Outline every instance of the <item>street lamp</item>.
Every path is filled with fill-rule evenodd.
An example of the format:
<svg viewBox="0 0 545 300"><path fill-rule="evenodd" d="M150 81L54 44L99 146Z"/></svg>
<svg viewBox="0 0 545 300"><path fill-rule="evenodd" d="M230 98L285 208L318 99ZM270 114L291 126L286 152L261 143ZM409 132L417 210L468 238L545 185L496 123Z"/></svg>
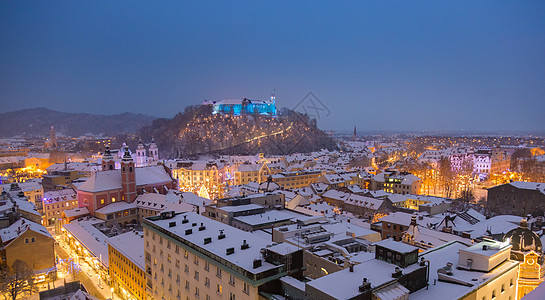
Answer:
<svg viewBox="0 0 545 300"><path fill-rule="evenodd" d="M111 299L113 300L114 296L113 291L114 293L114 287L111 287Z"/></svg>

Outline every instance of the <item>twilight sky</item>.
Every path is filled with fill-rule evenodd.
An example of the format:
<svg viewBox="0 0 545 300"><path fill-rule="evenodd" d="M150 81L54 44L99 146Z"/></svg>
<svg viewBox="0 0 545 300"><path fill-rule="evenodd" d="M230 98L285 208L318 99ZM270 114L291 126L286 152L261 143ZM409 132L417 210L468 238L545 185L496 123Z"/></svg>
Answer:
<svg viewBox="0 0 545 300"><path fill-rule="evenodd" d="M349 130L355 125L361 130L545 130L545 1L223 1L219 2L197 1L186 3L173 1L0 1L0 101L3 112L40 106L62 111L107 114L126 112L145 113L161 117L171 117L188 105L200 104L204 99L240 98L265 99L276 89L277 105L294 108L310 90L331 113L320 117L318 124L322 129Z"/></svg>

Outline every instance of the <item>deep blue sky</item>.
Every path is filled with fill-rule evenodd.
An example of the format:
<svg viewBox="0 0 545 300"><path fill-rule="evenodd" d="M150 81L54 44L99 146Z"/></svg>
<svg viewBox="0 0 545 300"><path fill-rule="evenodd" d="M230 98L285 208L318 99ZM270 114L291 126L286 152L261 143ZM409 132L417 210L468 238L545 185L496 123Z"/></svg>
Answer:
<svg viewBox="0 0 545 300"><path fill-rule="evenodd" d="M292 107L311 90L330 110L332 114L319 120L319 126L325 129L348 130L357 125L360 130L545 130L545 1L534 1L272 1L234 1L181 3L177 1L0 1L0 98L2 110L7 111L41 106L61 111L112 114L128 111L145 113L161 117L171 117L188 105L199 104L205 99L222 99L228 97L267 98L275 87L279 106Z"/></svg>

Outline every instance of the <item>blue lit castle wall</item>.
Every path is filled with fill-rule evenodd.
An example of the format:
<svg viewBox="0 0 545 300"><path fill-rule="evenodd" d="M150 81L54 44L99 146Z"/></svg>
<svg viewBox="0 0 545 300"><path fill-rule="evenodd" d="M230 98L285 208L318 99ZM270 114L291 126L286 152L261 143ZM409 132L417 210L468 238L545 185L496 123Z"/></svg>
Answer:
<svg viewBox="0 0 545 300"><path fill-rule="evenodd" d="M227 99L219 101L205 101L202 105L213 105L213 114L226 114L238 116L244 114L255 115L259 115L276 116L277 112L276 113L275 97L271 96L270 100L252 100L244 98L245 99Z"/></svg>

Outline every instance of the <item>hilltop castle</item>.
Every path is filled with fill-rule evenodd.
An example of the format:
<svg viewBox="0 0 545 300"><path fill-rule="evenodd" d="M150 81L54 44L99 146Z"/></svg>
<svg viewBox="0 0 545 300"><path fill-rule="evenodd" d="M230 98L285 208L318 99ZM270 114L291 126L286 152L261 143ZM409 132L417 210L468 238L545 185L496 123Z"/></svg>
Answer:
<svg viewBox="0 0 545 300"><path fill-rule="evenodd" d="M259 115L276 116L277 112L276 113L275 97L276 96L272 95L269 100L251 100L246 98L240 99L226 99L218 101L205 100L202 105L209 105L213 107L213 114L222 114L233 115L237 116L245 114L252 115Z"/></svg>

